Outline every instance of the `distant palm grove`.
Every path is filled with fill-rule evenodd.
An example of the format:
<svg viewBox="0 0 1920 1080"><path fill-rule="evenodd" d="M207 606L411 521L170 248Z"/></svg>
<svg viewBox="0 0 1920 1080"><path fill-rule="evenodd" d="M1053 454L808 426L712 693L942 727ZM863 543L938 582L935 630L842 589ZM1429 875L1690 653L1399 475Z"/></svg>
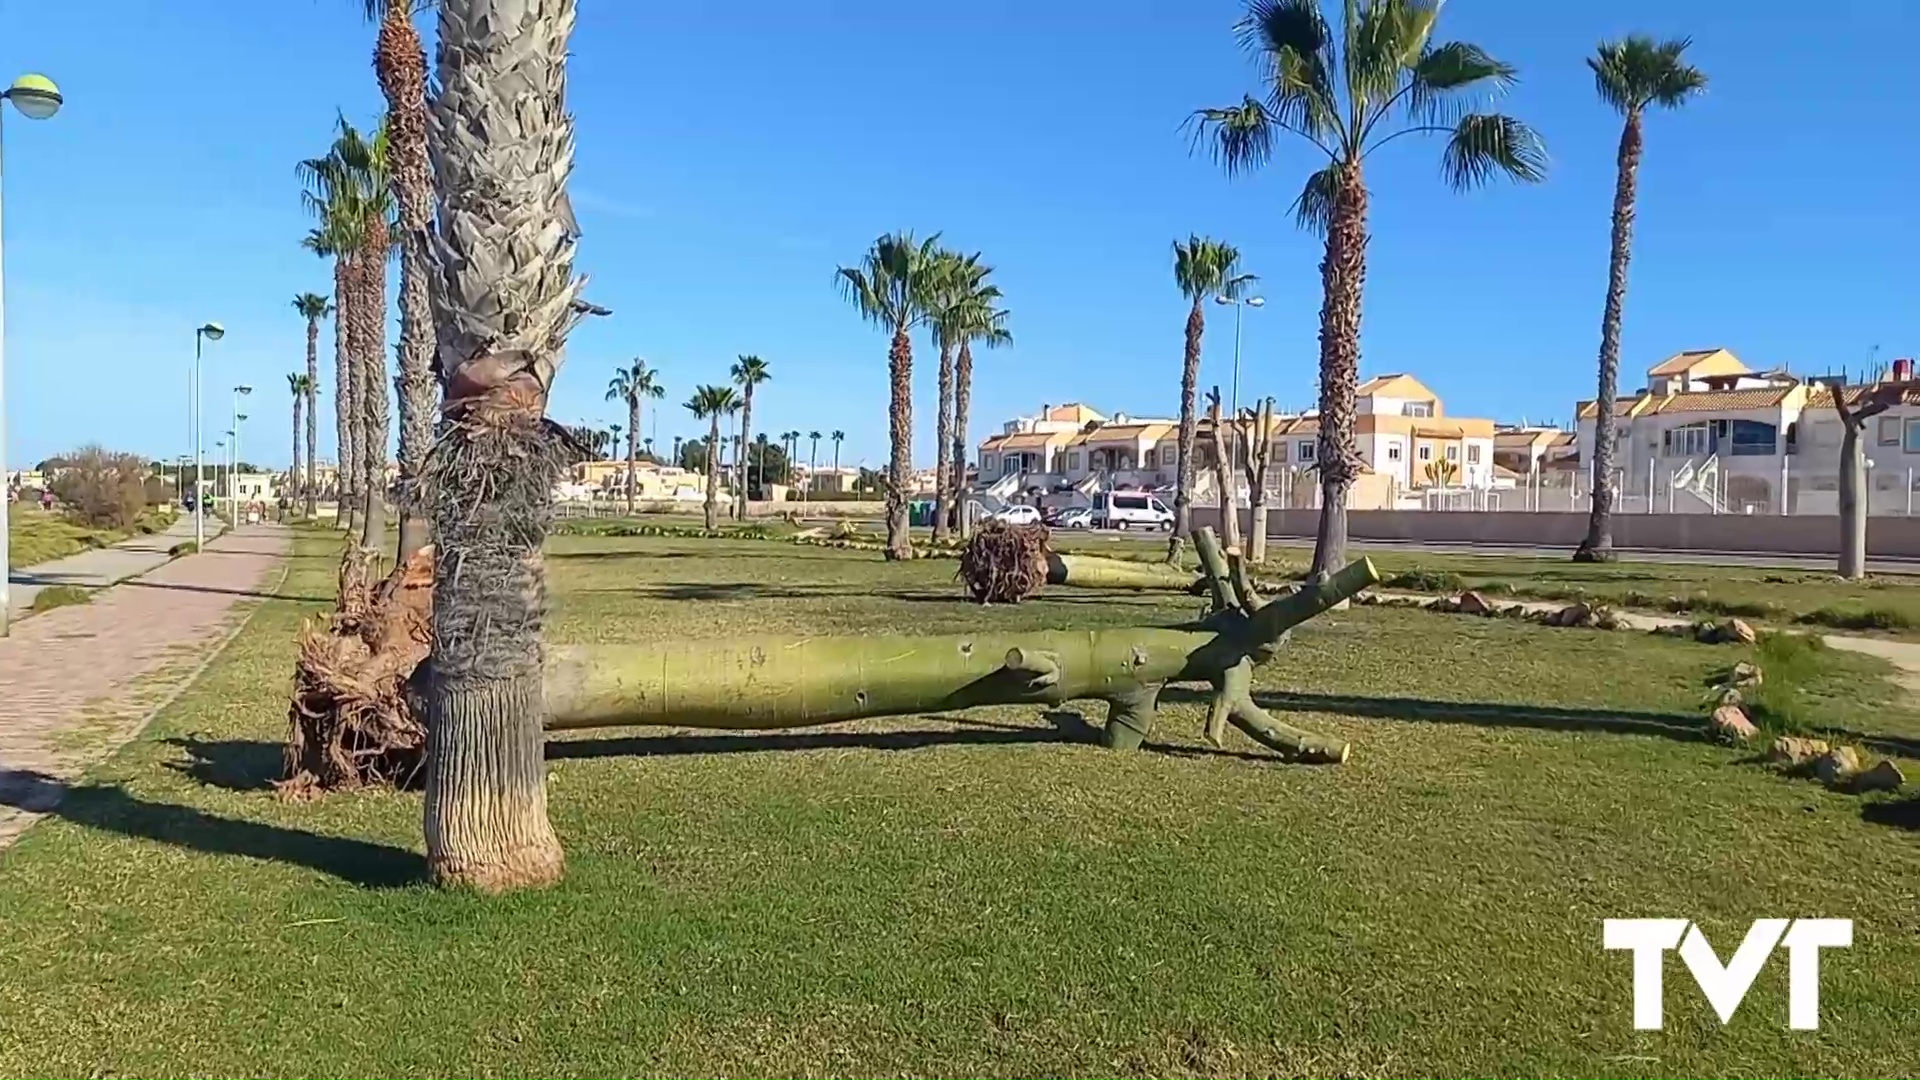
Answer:
<svg viewBox="0 0 1920 1080"><path fill-rule="evenodd" d="M1234 30L1260 79L1238 102L1195 109L1185 120L1190 146L1234 177L1270 167L1291 146L1311 162L1290 207L1295 222L1322 238L1317 452L1311 465L1323 494L1311 574L1323 575L1345 562L1347 496L1361 465L1353 430L1369 237L1369 159L1405 139L1437 138L1442 177L1459 190L1501 179L1543 181L1548 160L1541 137L1521 119L1481 108L1515 85L1519 73L1479 44L1442 38L1440 5L1423 0L1320 3L1315 0L1249 0ZM295 402L293 490L311 515L321 489L314 454L323 376L318 360L319 325L334 319L333 403L339 523L370 550L386 546L388 495L400 509L397 555L403 558L427 542L425 475L441 404L435 359L434 268L435 174L429 151L426 58L406 4L365 0L365 16L378 25L374 67L388 110L367 130L339 117L330 145L298 168L315 226L302 242L332 268L332 293L304 293L292 302L307 329L306 366L288 379ZM835 277L843 299L886 337L888 458L876 477L885 497L888 558L912 558L909 530L915 338L924 331L937 385L933 535L964 535L975 350L1011 344L1010 316L985 255L948 247L940 236L900 231L882 235ZM1684 61L1689 42L1635 36L1602 43L1588 60L1602 102L1622 115L1609 273L1596 362L1598 401L1614 397L1645 116L1650 107L1677 108L1705 87L1707 77ZM756 354L741 354L720 380L694 387L685 408L706 429L694 440L675 439L673 462L696 465L706 476L705 518L711 529L722 512L743 518L773 444L753 426L774 366ZM1173 559L1191 528L1199 368L1208 299L1234 299L1253 282L1232 242L1198 234L1173 243L1174 283L1189 305L1175 370L1179 404ZM626 411L604 443L626 462L623 495L628 511L635 509L637 465L654 459L642 413L669 390L659 369L636 357L613 367L605 398ZM1611 559L1613 431L1603 423L1595 439L1590 529L1575 558ZM386 369L387 266L399 261L397 372ZM398 390L399 486L388 492L389 385ZM802 431L780 432L782 469L801 459ZM821 432L809 431L806 463L817 467ZM562 193L562 224L570 239L579 232ZM844 431L830 439L837 472ZM574 297L575 312L606 313Z"/></svg>

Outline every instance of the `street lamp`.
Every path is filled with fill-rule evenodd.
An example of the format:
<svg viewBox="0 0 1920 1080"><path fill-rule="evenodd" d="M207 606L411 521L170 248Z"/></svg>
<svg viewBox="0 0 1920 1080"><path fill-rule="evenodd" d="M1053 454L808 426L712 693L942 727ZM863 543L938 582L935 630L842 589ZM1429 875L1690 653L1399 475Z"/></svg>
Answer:
<svg viewBox="0 0 1920 1080"><path fill-rule="evenodd" d="M1233 306L1236 312L1234 353L1230 411L1228 415L1230 419L1229 437L1232 441L1229 452L1233 465L1237 465L1239 459L1238 436L1238 386L1240 374L1242 335L1242 315L1246 307L1261 308L1265 302L1262 296L1239 298L1222 295L1214 297L1217 304ZM1232 481L1237 490L1239 482L1237 478ZM1232 467L1228 471L1232 477Z"/></svg>
<svg viewBox="0 0 1920 1080"><path fill-rule="evenodd" d="M4 413L4 291L0 288L0 638L8 634L10 594L9 542L11 489L4 455L5 430ZM40 120L52 117L62 105L63 99L54 82L42 75L28 74L19 77L0 97L10 102L28 119ZM4 273L0 270L0 283L4 282Z"/></svg>
<svg viewBox="0 0 1920 1080"><path fill-rule="evenodd" d="M238 494L235 479L240 461L241 442L240 437L241 424L247 417L239 412L239 400L241 396L250 395L252 387L244 385L233 386L232 411L233 423L231 451L232 460L229 473L230 524L237 528L239 524Z"/></svg>
<svg viewBox="0 0 1920 1080"><path fill-rule="evenodd" d="M202 341L219 341L225 334L224 328L220 323L211 321L196 329L195 356L191 382L191 422L196 486L194 494L195 532L196 547L204 545L204 444L201 384Z"/></svg>

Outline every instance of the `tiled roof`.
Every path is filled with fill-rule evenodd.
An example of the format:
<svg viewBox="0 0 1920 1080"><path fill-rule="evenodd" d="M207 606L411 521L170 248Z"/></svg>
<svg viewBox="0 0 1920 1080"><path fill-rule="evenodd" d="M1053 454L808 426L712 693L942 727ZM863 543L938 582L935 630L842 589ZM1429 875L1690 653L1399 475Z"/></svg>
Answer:
<svg viewBox="0 0 1920 1080"><path fill-rule="evenodd" d="M1413 424L1412 434L1418 438L1456 439L1470 437L1487 437L1492 435L1492 422L1487 420L1424 419Z"/></svg>
<svg viewBox="0 0 1920 1080"><path fill-rule="evenodd" d="M1074 446L1091 443L1112 442L1134 442L1144 438L1149 441L1157 441L1176 429L1175 425L1164 423L1105 424L1074 436L1067 445Z"/></svg>
<svg viewBox="0 0 1920 1080"><path fill-rule="evenodd" d="M1436 398L1434 392L1411 375L1401 373L1389 373L1370 378L1356 388L1356 396L1381 395L1416 398Z"/></svg>
<svg viewBox="0 0 1920 1080"><path fill-rule="evenodd" d="M1616 398L1613 411L1615 417L1630 415L1634 405L1643 399L1644 395ZM1592 419L1597 413L1594 401L1590 400L1577 402L1576 416L1580 419Z"/></svg>
<svg viewBox="0 0 1920 1080"><path fill-rule="evenodd" d="M1054 440L1064 438L1067 433L1021 433L1010 435L1004 434L992 437L984 441L980 447L984 450L1020 450L1041 449L1053 444Z"/></svg>
<svg viewBox="0 0 1920 1080"><path fill-rule="evenodd" d="M1095 421L1104 421L1106 417L1085 405L1075 402L1071 402L1051 407L1045 410L1044 420L1080 423Z"/></svg>
<svg viewBox="0 0 1920 1080"><path fill-rule="evenodd" d="M1719 391L1691 392L1656 398L1647 411L1647 415L1685 412L1722 411L1764 409L1777 407L1793 388L1789 386Z"/></svg>
<svg viewBox="0 0 1920 1080"><path fill-rule="evenodd" d="M1732 362L1717 365L1725 369L1723 373L1743 373L1749 370L1725 349L1716 347L1708 349L1683 351L1649 369L1649 376L1670 376L1685 375L1709 360L1724 359Z"/></svg>

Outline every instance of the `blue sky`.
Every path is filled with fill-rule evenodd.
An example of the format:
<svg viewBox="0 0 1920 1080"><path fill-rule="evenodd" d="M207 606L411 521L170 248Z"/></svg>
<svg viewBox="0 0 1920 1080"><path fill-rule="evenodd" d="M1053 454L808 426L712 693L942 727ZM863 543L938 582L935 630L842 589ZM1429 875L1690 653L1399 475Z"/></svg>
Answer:
<svg viewBox="0 0 1920 1080"><path fill-rule="evenodd" d="M591 297L617 312L576 332L551 410L560 420L620 420L601 396L612 366L638 354L663 370L670 394L657 424L662 444L696 427L678 403L746 351L773 364L755 426L848 431L845 460L880 460L885 440L885 342L836 296L832 272L888 229L941 230L955 246L984 251L1007 295L1017 345L979 358L973 439L1043 402L1083 400L1107 411L1173 412L1185 308L1171 281L1169 242L1194 230L1238 242L1269 303L1247 319L1242 391L1302 407L1313 397L1318 245L1284 214L1313 158L1292 145L1261 175L1231 181L1188 149L1177 128L1194 107L1232 102L1255 82L1230 33L1239 6L1229 0L985 0L960 6L855 0L672 5L582 0L571 76L579 152L573 188ZM1819 370L1920 351L1914 268L1920 225L1912 193L1920 152L1908 45L1920 31L1920 9L1902 0L1837 0L1821 7L1694 0L1543 4L1533 0L1452 0L1441 28L1519 66L1523 80L1503 106L1543 130L1554 165L1545 185L1452 195L1437 178L1437 145L1402 139L1370 169L1374 211L1362 372L1414 371L1460 415L1563 420L1592 388L1618 120L1596 100L1583 59L1599 39L1632 31L1694 36L1693 58L1714 80L1704 100L1650 122L1623 366L1634 374L1679 348L1728 345L1753 365ZM291 411L283 376L303 364L303 327L287 303L297 291L329 289L327 268L296 246L306 228L292 165L324 148L336 108L369 123L380 106L357 0L0 0L0 56L6 71L41 70L61 83L69 106L51 123L6 116L7 460L27 463L91 439L161 457L182 453L194 325L218 318L231 333L209 351L208 388L252 383L247 457L284 465ZM933 356L916 350L918 458L932 456ZM1232 359L1231 320L1211 311L1204 381L1226 382ZM211 392L208 416L224 416L226 394Z"/></svg>

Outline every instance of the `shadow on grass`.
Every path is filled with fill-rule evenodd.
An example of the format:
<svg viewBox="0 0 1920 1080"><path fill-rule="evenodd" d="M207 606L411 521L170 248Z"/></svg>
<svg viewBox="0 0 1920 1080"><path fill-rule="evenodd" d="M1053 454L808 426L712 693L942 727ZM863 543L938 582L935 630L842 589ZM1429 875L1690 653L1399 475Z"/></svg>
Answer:
<svg viewBox="0 0 1920 1080"><path fill-rule="evenodd" d="M387 845L217 816L190 807L142 800L117 785L68 786L42 773L12 772L0 784L0 804L51 815L84 827L215 855L232 855L304 866L365 888L390 888L415 884L425 879L425 860L420 854Z"/></svg>
<svg viewBox="0 0 1920 1080"><path fill-rule="evenodd" d="M1682 741L1706 741L1703 719L1683 713L1632 712L1523 704L1456 702L1412 698L1372 697L1261 690L1254 695L1257 704L1270 711L1320 713L1393 720L1566 731L1596 731L1657 736ZM1209 692L1187 687L1168 687L1161 695L1162 702L1207 702Z"/></svg>
<svg viewBox="0 0 1920 1080"><path fill-rule="evenodd" d="M1045 714L1051 726L1046 728L939 717L932 718L964 726L955 729L913 729L884 731L816 730L772 732L687 733L553 740L547 743L548 759L590 759L608 757L672 756L857 749L897 751L952 746L975 746L1097 743L1100 731L1077 712L1057 710Z"/></svg>
<svg viewBox="0 0 1920 1080"><path fill-rule="evenodd" d="M335 598L330 595L305 594L293 592L276 592L150 581L142 579L129 579L119 584L141 588L226 595L264 599L317 603L331 603Z"/></svg>
<svg viewBox="0 0 1920 1080"><path fill-rule="evenodd" d="M1864 822L1911 831L1920 831L1920 796L1912 796L1904 799L1870 802L1863 805L1861 813Z"/></svg>
<svg viewBox="0 0 1920 1080"><path fill-rule="evenodd" d="M284 774L283 746L256 740L203 740L189 737L167 739L166 743L184 752L189 760L167 762L167 767L201 784L241 792L264 791L272 788L273 781Z"/></svg>

